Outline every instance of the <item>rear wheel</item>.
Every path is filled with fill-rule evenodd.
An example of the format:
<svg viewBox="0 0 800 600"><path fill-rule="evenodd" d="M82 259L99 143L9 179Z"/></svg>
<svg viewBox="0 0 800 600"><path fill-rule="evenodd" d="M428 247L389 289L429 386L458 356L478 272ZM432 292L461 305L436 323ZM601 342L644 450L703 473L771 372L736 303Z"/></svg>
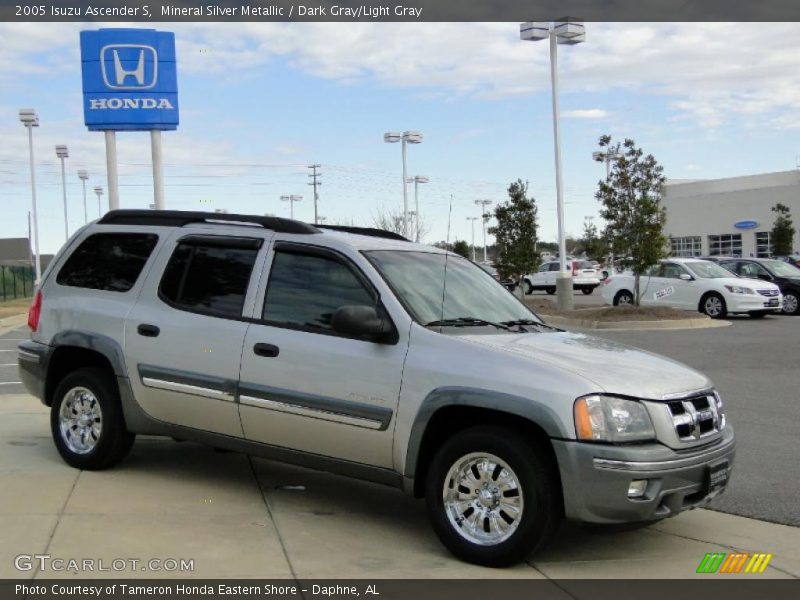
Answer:
<svg viewBox="0 0 800 600"><path fill-rule="evenodd" d="M798 304L798 294L791 292L787 292L789 293L784 294L783 300L782 311L784 314L797 315L800 311L800 307Z"/></svg>
<svg viewBox="0 0 800 600"><path fill-rule="evenodd" d="M594 289L593 287L585 287L581 289L582 293L586 295L589 295L593 293Z"/></svg>
<svg viewBox="0 0 800 600"><path fill-rule="evenodd" d="M488 426L470 428L455 435L444 443L432 461L426 482L426 503L433 528L444 545L455 555L463 560L484 566L501 567L514 564L544 546L553 533L560 519L557 488L547 464L525 437L511 430Z"/></svg>
<svg viewBox="0 0 800 600"><path fill-rule="evenodd" d="M709 293L702 299L700 308L702 312L711 318L724 318L727 314L727 310L725 300L719 294L713 293Z"/></svg>
<svg viewBox="0 0 800 600"><path fill-rule="evenodd" d="M552 295L556 293L556 287L553 286L549 286L545 288L545 290L548 295Z"/></svg>
<svg viewBox="0 0 800 600"><path fill-rule="evenodd" d="M620 290L615 296L613 302L613 306L629 306L633 305L634 300L633 296L629 291L625 290Z"/></svg>
<svg viewBox="0 0 800 600"><path fill-rule="evenodd" d="M126 429L119 399L119 394L113 374L106 370L95 368L84 368L72 372L61 381L55 391L51 408L51 430L56 447L65 462L76 468L88 470L98 470L110 467L121 461L129 451L136 436Z"/></svg>

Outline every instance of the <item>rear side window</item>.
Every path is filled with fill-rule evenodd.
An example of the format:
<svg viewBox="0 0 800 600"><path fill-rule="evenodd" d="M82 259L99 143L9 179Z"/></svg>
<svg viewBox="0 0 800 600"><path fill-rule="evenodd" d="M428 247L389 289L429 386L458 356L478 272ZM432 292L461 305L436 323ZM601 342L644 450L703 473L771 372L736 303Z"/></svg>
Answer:
<svg viewBox="0 0 800 600"><path fill-rule="evenodd" d="M261 240L248 240L227 245L223 242L206 243L193 241L179 242L170 259L160 283L159 294L167 303L179 309L224 317L241 317L244 301Z"/></svg>
<svg viewBox="0 0 800 600"><path fill-rule="evenodd" d="M70 256L55 278L58 284L66 286L118 292L126 292L134 286L146 262L157 244L158 236L154 234L126 233L97 233L86 238Z"/></svg>
<svg viewBox="0 0 800 600"><path fill-rule="evenodd" d="M595 266L592 262L588 261L579 261L578 264L578 268L581 269L593 269L596 267Z"/></svg>

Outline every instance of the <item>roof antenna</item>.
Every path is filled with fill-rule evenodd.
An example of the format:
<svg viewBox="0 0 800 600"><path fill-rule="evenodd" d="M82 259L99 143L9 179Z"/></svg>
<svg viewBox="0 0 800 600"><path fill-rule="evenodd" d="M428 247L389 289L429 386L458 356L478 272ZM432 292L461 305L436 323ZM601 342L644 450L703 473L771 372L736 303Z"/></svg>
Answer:
<svg viewBox="0 0 800 600"><path fill-rule="evenodd" d="M443 286L441 312L441 320L444 320L446 289L446 281L448 260L450 251L450 246L449 239L450 241L451 222L452 210L453 196L451 192L450 197L448 215L448 219L447 234L445 248L446 252L444 265Z"/></svg>

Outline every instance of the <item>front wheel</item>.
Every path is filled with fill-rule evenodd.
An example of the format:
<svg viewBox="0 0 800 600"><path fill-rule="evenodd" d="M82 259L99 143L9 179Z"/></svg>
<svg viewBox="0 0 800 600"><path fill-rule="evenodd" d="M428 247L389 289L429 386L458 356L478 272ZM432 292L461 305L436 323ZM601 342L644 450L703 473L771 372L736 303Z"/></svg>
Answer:
<svg viewBox="0 0 800 600"><path fill-rule="evenodd" d="M798 295L794 293L789 292L789 293L784 294L783 301L782 310L783 314L796 315L800 312L800 307L798 303Z"/></svg>
<svg viewBox="0 0 800 600"><path fill-rule="evenodd" d="M545 545L555 530L561 516L554 478L543 459L525 437L513 431L487 426L468 429L453 436L438 451L431 464L426 482L426 503L433 528L442 542L454 555L468 562L485 566L502 567L515 564Z"/></svg>
<svg viewBox="0 0 800 600"><path fill-rule="evenodd" d="M530 295L532 294L534 290L532 284L528 279L524 280L524 291L526 295Z"/></svg>
<svg viewBox="0 0 800 600"><path fill-rule="evenodd" d="M613 303L614 306L629 306L633 305L634 300L633 296L629 291L625 290L620 290L614 298Z"/></svg>
<svg viewBox="0 0 800 600"><path fill-rule="evenodd" d="M594 289L593 287L585 287L581 289L581 290L584 295L589 295L593 293Z"/></svg>
<svg viewBox="0 0 800 600"><path fill-rule="evenodd" d="M115 379L111 372L95 368L77 369L65 377L56 388L51 408L51 430L56 447L65 462L76 468L88 470L98 470L110 467L121 461L129 451L136 436L126 430Z"/></svg>
<svg viewBox="0 0 800 600"><path fill-rule="evenodd" d="M545 288L546 293L549 295L554 295L556 292L556 287L552 286L549 286Z"/></svg>
<svg viewBox="0 0 800 600"><path fill-rule="evenodd" d="M701 312L714 319L724 318L727 314L727 310L725 300L718 294L712 293L705 296L701 303Z"/></svg>

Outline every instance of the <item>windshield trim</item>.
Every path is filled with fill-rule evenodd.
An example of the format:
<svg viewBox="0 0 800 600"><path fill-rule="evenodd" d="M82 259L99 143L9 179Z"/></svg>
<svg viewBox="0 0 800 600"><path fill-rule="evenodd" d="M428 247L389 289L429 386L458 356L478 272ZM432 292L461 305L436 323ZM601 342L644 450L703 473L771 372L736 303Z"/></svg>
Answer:
<svg viewBox="0 0 800 600"><path fill-rule="evenodd" d="M480 271L484 276L489 278L495 285L499 286L536 319L546 326L546 322L531 308L509 291L497 280L484 270L475 262L470 259L461 256L448 251L433 251L425 249L389 249L376 248L372 249L363 249L358 251L369 263L372 268L376 271L383 281L391 291L394 297L413 321L428 330L433 330L426 325L423 319L419 318L393 284L378 266L371 255L379 252L408 253L442 255L448 257L453 257L457 260L464 260L470 263Z"/></svg>

